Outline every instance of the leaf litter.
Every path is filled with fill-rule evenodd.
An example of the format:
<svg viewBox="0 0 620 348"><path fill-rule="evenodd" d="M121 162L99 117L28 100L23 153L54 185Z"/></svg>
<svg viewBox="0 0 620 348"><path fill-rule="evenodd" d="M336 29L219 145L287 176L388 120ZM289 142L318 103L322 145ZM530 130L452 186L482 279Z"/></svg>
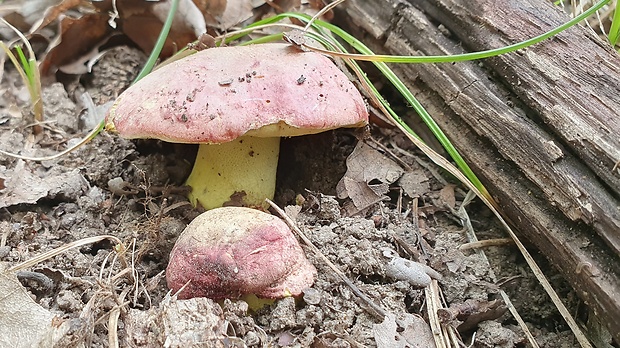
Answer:
<svg viewBox="0 0 620 348"><path fill-rule="evenodd" d="M181 188L195 148L148 141L132 142L102 134L81 149L58 160L37 163L0 157L0 235L0 261L10 266L66 244L98 235L114 235L122 244L100 240L32 265L20 282L3 270L0 285L15 297L5 298L0 309L3 317L19 308L29 308L31 341L22 341L27 346L50 342L62 345L104 346L117 341L122 346L183 346L197 342L246 346L336 347L340 346L427 347L434 345L426 302L428 275L443 289L445 325L455 328L470 321L462 333L465 342L476 331L476 347L523 345L525 339L497 300L499 287L488 264L476 253L457 250L467 240L452 211L463 199L451 184L445 184L410 156L416 151L410 146L397 163L386 150L397 133L372 128L371 132L385 148L377 149L373 142L356 141L347 131L331 132L339 145L314 154L312 137L293 142L283 157L296 159L297 170L320 173L310 182L279 188L279 203L293 213L297 225L325 257L348 277L349 281L387 314L381 317L309 249L305 251L320 272L315 284L298 301L288 297L253 313L243 301L216 303L207 299L177 300L169 294L162 277L174 240L198 212L188 206ZM61 18L57 7L45 12L49 23L62 23L56 33L49 24L38 27L23 7L19 14L26 18L25 33L35 27L38 35L60 43L43 56L42 68L50 79L59 70L64 74L63 85L44 85L45 102L63 106L47 117L54 123L36 140L29 135L28 116L15 113L16 108L26 110L27 101L20 97L15 77L5 73L2 89L10 92L0 105L0 138L4 150L26 149L38 153L52 153L80 135L98 118L96 108L108 102L129 85L145 58L139 51L107 47L123 33L124 39L144 36L134 43L146 52L159 32L158 26L123 25L124 33L110 31L108 12L82 12L74 19ZM292 6L297 2L227 1L222 13L223 1L187 3L202 10L207 24L228 28L244 21ZM517 305L545 342L558 342L556 331L562 320L548 321L555 309L545 305L543 291L532 286ZM509 247L491 249L499 274L518 275L517 283L533 284L530 276L508 266L519 262ZM186 44L202 24L187 11L184 28L174 30L167 54ZM499 232L491 220L476 224L479 232L493 236ZM131 0L114 21L132 22ZM160 15L143 6L140 11L150 11L150 22L161 21ZM535 312L524 310L532 306L532 300L539 306ZM78 2L64 1L58 5L70 7ZM83 110L95 120L83 121ZM11 331L16 320L2 327ZM79 69L63 69L76 62ZM58 86L70 93L58 93ZM81 31L92 35L74 35Z"/></svg>

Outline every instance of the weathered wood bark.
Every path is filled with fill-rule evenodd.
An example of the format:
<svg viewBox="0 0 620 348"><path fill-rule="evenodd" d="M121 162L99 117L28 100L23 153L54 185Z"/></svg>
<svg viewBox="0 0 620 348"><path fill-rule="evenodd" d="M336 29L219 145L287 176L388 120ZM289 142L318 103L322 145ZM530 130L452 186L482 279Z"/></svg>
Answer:
<svg viewBox="0 0 620 348"><path fill-rule="evenodd" d="M451 64L391 65L394 70L422 101L488 188L519 233L534 243L561 272L581 297L608 326L615 339L620 342L620 192L620 169L613 169L620 156L620 116L617 111L620 100L620 60L616 54L586 29L576 27L534 47L478 62L467 62ZM412 1L387 0L379 1L349 0L344 6L350 24L363 30L352 30L375 49L395 55L440 55L484 50L508 45L540 34L568 20L567 16L550 4L536 0L458 0ZM449 31L438 29L439 23Z"/></svg>

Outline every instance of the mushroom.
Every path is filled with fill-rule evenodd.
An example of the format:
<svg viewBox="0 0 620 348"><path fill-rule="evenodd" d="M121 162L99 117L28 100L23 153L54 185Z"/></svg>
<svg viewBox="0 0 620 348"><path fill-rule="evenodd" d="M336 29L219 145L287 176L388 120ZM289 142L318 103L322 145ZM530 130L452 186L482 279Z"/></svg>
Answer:
<svg viewBox="0 0 620 348"><path fill-rule="evenodd" d="M300 295L303 289L311 287L317 270L306 258L303 251L286 223L273 215L254 209L242 207L221 207L204 212L192 221L180 235L171 253L166 275L168 287L174 292L181 290L178 298L208 297L214 299L236 299L253 294L260 298L272 299Z"/></svg>
<svg viewBox="0 0 620 348"><path fill-rule="evenodd" d="M288 44L274 44L210 48L164 66L150 74L122 93L111 108L106 121L106 129L115 130L124 138L154 138L177 143L200 143L195 165L186 183L193 188L189 198L195 206L198 202L206 209L228 205L261 206L266 198L273 199L280 138L317 133L341 127L359 127L367 124L368 114L363 98L345 74L328 57L312 52L302 52Z"/></svg>

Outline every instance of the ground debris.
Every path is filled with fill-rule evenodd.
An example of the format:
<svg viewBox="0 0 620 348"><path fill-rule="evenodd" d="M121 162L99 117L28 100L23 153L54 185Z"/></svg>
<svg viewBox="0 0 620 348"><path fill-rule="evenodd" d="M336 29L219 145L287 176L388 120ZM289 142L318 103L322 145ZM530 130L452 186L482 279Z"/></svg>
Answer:
<svg viewBox="0 0 620 348"><path fill-rule="evenodd" d="M225 347L227 342L231 343L238 339L227 337L226 332L229 323L224 319L222 309L218 304L207 298L195 298L187 300L179 300L174 297L166 297L161 304L146 311L134 309L129 310L125 323L127 325L125 342L122 346L143 347L165 346L170 347L186 347L200 345L212 347Z"/></svg>
<svg viewBox="0 0 620 348"><path fill-rule="evenodd" d="M373 325L373 331L376 343L378 348L403 348L407 347L414 348L421 348L434 347L435 345L433 338L433 334L428 324L419 316L408 313L404 313L397 319L394 315L386 316L382 323Z"/></svg>
<svg viewBox="0 0 620 348"><path fill-rule="evenodd" d="M53 347L69 330L68 322L58 318L52 313L35 302L13 273L2 270L0 274L0 292L2 296L0 303L0 347L7 347L23 348L31 347ZM1 264L0 268L4 268Z"/></svg>
<svg viewBox="0 0 620 348"><path fill-rule="evenodd" d="M0 208L6 207L19 204L31 204L36 203L39 199L51 196L61 195L66 196L75 196L87 191L86 188L88 184L77 168L71 171L43 177L37 176L23 161L19 161L15 167L10 169L0 165L0 176L5 178L5 188L0 193Z"/></svg>
<svg viewBox="0 0 620 348"><path fill-rule="evenodd" d="M469 299L464 302L453 304L446 308L442 308L438 310L437 314L442 324L447 325L451 325L455 327L461 332L465 332L476 328L479 323L483 321L497 319L508 310L502 301L495 300L491 301Z"/></svg>
<svg viewBox="0 0 620 348"><path fill-rule="evenodd" d="M385 199L390 185L400 178L404 171L399 165L365 143L360 141L354 150L347 159L347 171L342 179L337 186L337 196L341 199L350 198L354 206L347 209L349 215L353 215Z"/></svg>

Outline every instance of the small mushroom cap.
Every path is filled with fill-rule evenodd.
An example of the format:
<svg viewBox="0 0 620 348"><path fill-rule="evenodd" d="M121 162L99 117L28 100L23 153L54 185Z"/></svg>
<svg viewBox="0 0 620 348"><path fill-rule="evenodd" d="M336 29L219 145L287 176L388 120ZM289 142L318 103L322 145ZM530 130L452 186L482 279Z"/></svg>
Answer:
<svg viewBox="0 0 620 348"><path fill-rule="evenodd" d="M117 131L125 138L152 138L181 143L219 143L231 141L242 135L266 137L292 136L315 133L342 127L358 127L367 124L368 114L364 101L359 92L343 72L326 56L312 52L303 52L287 44L261 44L258 45L210 48L164 66L150 74L122 93L112 107L108 115L106 128Z"/></svg>
<svg viewBox="0 0 620 348"><path fill-rule="evenodd" d="M207 297L215 299L230 298L239 298L245 295L253 294L261 298L277 298L300 295L302 290L311 286L316 275L316 269L306 258L304 253L288 226L277 217L254 209L238 207L224 207L210 210L200 215L189 224L178 239L172 251L166 273L168 287L175 293L190 281L180 294L179 298Z"/></svg>

